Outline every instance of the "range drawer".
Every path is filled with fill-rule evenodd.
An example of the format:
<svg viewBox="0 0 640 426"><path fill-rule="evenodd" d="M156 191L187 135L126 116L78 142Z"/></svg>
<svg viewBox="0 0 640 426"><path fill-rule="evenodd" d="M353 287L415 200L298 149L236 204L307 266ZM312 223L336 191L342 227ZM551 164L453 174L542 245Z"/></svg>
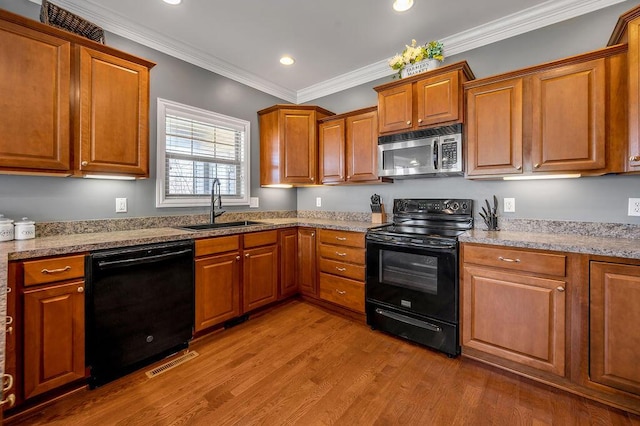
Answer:
<svg viewBox="0 0 640 426"><path fill-rule="evenodd" d="M353 263L363 265L365 264L365 249L330 245L326 244L320 244L319 249L321 259L322 258L332 259L337 261Z"/></svg>
<svg viewBox="0 0 640 426"><path fill-rule="evenodd" d="M566 256L558 254L545 253L507 248L497 247L476 246L464 244L464 262L513 270L551 275L564 277L566 274Z"/></svg>
<svg viewBox="0 0 640 426"><path fill-rule="evenodd" d="M85 255L75 255L53 258L27 261L23 262L24 272L24 286L29 286L54 282L62 281L84 277L84 269Z"/></svg>
<svg viewBox="0 0 640 426"><path fill-rule="evenodd" d="M365 234L359 232L341 231L321 229L318 231L320 244L321 243L331 244L352 247L365 248Z"/></svg>
<svg viewBox="0 0 640 426"><path fill-rule="evenodd" d="M363 265L351 264L325 258L321 258L319 263L320 265L320 271L323 272L348 278L364 282L365 278L365 268Z"/></svg>
<svg viewBox="0 0 640 426"><path fill-rule="evenodd" d="M337 304L347 308L361 313L365 313L365 306L364 283L323 273L320 273L320 298Z"/></svg>

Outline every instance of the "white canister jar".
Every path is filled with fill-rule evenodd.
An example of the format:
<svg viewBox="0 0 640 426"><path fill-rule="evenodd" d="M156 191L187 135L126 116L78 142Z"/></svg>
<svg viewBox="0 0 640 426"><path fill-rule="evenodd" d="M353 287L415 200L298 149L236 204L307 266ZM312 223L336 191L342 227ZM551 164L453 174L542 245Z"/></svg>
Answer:
<svg viewBox="0 0 640 426"><path fill-rule="evenodd" d="M4 215L0 215L0 241L10 241L14 239L14 229L13 220L4 217Z"/></svg>
<svg viewBox="0 0 640 426"><path fill-rule="evenodd" d="M15 233L14 238L17 240L22 240L31 239L35 238L35 222L31 221L26 217L23 217L21 221L15 223Z"/></svg>

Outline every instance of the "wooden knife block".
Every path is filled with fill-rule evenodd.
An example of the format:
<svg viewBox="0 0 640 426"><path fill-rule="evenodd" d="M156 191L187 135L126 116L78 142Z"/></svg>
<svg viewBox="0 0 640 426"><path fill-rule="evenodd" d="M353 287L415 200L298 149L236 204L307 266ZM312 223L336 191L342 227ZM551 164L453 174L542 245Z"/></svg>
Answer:
<svg viewBox="0 0 640 426"><path fill-rule="evenodd" d="M381 212L379 213L372 213L372 217L371 222L374 223L378 224L385 223L386 221L386 214L384 211L384 204L381 204Z"/></svg>

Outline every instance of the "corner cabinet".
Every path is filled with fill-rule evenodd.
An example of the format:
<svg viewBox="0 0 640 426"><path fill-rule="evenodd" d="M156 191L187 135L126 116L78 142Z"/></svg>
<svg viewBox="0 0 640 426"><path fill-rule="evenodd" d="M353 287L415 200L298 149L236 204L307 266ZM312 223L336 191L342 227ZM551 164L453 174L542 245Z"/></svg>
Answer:
<svg viewBox="0 0 640 426"><path fill-rule="evenodd" d="M588 175L600 175L623 170L623 148L626 141L626 126L625 107L615 100L618 93L626 87L626 46L621 45L481 80L465 83L466 109L466 176L472 178L563 173L576 173Z"/></svg>
<svg viewBox="0 0 640 426"><path fill-rule="evenodd" d="M336 116L328 117L319 121L319 167L320 183L325 184L360 183L382 182L382 179L378 178L378 132L377 107L371 107Z"/></svg>
<svg viewBox="0 0 640 426"><path fill-rule="evenodd" d="M149 70L156 64L65 31L4 11L0 9L0 57L11 59L0 62L0 91L4 94L0 103L3 113L0 123L5 135L0 141L0 172L18 174L76 175L105 174L148 177L148 134Z"/></svg>
<svg viewBox="0 0 640 426"><path fill-rule="evenodd" d="M317 120L335 114L316 106L282 105L276 105L258 112L260 129L260 184L264 186L275 185L313 185L318 183L318 152L317 145L318 141Z"/></svg>
<svg viewBox="0 0 640 426"><path fill-rule="evenodd" d="M466 61L462 61L414 76L385 84L374 88L378 93L379 134L390 134L410 131L430 127L460 123L464 121L462 83L475 78Z"/></svg>

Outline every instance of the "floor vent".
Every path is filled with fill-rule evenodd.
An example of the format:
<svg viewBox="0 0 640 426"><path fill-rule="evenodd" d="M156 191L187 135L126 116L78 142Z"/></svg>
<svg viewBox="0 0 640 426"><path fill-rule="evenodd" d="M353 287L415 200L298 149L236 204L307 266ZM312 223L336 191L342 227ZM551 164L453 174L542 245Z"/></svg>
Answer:
<svg viewBox="0 0 640 426"><path fill-rule="evenodd" d="M198 353L194 351L190 351L181 356L174 359L149 371L146 372L146 374L150 379L165 372L194 358L198 356Z"/></svg>

